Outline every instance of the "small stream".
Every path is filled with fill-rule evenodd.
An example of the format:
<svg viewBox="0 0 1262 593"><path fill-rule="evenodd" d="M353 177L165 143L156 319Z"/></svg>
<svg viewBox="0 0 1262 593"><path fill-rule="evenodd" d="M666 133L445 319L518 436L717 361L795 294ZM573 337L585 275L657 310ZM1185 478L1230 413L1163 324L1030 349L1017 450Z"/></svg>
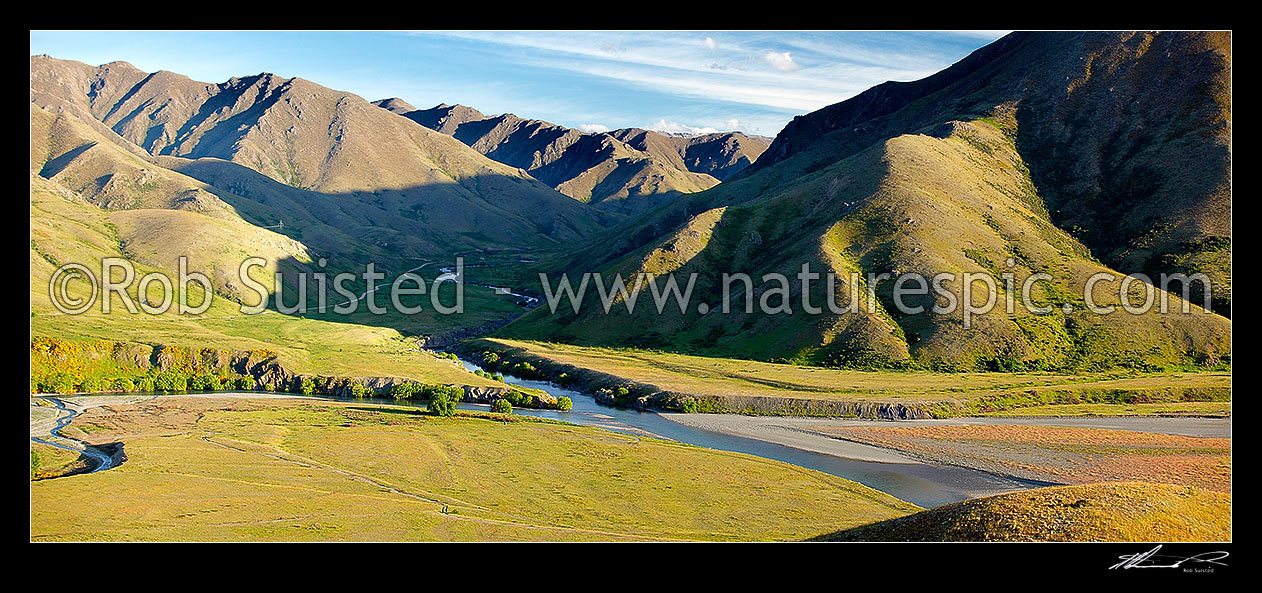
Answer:
<svg viewBox="0 0 1262 593"><path fill-rule="evenodd" d="M113 457L81 441L66 436L60 433L79 413L75 410L68 408L61 399L52 397L43 397L42 399L52 404L60 411L67 412L67 414L58 418L54 427L48 432L51 436L80 443L84 445L82 449L76 448L39 437L30 437L31 441L73 452L89 457L97 465L86 473L94 473L110 469L113 465Z"/></svg>

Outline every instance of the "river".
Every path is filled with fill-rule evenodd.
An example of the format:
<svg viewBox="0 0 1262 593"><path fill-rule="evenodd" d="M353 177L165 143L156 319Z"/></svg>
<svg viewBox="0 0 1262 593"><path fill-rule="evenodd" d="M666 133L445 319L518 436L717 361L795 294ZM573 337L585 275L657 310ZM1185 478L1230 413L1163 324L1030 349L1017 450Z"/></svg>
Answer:
<svg viewBox="0 0 1262 593"><path fill-rule="evenodd" d="M894 451L804 433L800 439L788 438L783 434L751 433L763 439L706 429L706 417L719 415L691 415L608 407L598 404L592 396L545 382L504 375L507 384L542 390L556 396L568 396L574 407L568 411L516 408L513 413L603 428L625 433L656 437L713 449L743 453L784 462L855 481L926 508L978 497L1051 485L1047 483L1002 476L969 468L914 460ZM108 396L94 395L45 399L67 413L48 434L65 439L59 432L78 413L62 402L113 399ZM288 397L284 394L256 392L208 393L174 394L169 397ZM817 419L763 419L723 415L727 421L747 421L755 425L807 423ZM99 465L93 471L107 470L112 462L107 455L88 447L79 451L93 458ZM356 400L424 408L426 402L410 402L378 397ZM463 403L457 407L468 410L488 410L488 405ZM811 440L832 442L832 446L812 450ZM471 372L482 368L472 362L461 360L462 367ZM64 448L72 447L38 438L33 432L32 440ZM116 396L135 398L138 394Z"/></svg>
<svg viewBox="0 0 1262 593"><path fill-rule="evenodd" d="M709 448L749 454L820 471L857 482L926 508L973 498L1049 485L1045 483L1002 476L962 467L915 462L887 463L831 455L760 440L730 435L682 424L668 419L673 414L609 407L598 404L592 396L546 382L523 379L505 374L507 384L542 390L557 396L568 396L574 404L570 411L515 409L514 413L560 420L577 424L601 427L621 432L649 435ZM480 370L480 366L462 359L461 364L470 371ZM474 408L469 403L461 407Z"/></svg>

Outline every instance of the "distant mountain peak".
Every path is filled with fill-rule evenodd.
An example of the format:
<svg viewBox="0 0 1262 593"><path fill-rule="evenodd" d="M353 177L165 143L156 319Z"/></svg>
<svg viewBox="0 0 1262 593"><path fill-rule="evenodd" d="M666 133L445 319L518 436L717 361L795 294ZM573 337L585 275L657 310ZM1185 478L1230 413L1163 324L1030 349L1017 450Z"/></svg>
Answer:
<svg viewBox="0 0 1262 593"><path fill-rule="evenodd" d="M401 115L408 112L415 111L416 108L402 99L397 97L385 99L372 102L373 105Z"/></svg>
<svg viewBox="0 0 1262 593"><path fill-rule="evenodd" d="M457 127L467 122L482 120L486 118L482 113L469 107L457 104L453 105L443 103L428 109L413 109L399 114L411 119L423 126L448 135L453 135Z"/></svg>
<svg viewBox="0 0 1262 593"><path fill-rule="evenodd" d="M114 61L102 65L101 68L104 69L111 69L118 68L136 70L140 70L132 64L128 62L124 61Z"/></svg>
<svg viewBox="0 0 1262 593"><path fill-rule="evenodd" d="M409 111L401 114L428 128L452 136L497 161L521 169L565 194L601 207L624 212L636 212L652 206L660 200L709 188L753 162L771 140L747 137L737 131L708 134L673 135L640 128L630 128L605 132L585 132L541 120L523 118L510 112L489 117L468 106L443 103L429 109Z"/></svg>

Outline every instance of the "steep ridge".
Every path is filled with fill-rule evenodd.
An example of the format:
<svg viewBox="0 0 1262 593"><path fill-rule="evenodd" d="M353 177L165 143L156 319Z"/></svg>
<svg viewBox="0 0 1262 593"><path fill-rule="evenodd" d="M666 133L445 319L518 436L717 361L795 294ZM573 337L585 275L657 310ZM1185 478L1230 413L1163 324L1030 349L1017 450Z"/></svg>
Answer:
<svg viewBox="0 0 1262 593"><path fill-rule="evenodd" d="M998 104L1016 105L1016 144L1055 223L1082 241L1103 262L1125 273L1205 273L1212 279L1216 312L1230 314L1230 89L1231 41L1229 33L1165 32L1096 32L1092 33L1014 33L979 50L944 71L914 83L885 82L846 101L794 119L754 164L741 173L746 177L779 164L798 172L813 170L881 140L949 120L983 116Z"/></svg>
<svg viewBox="0 0 1262 593"><path fill-rule="evenodd" d="M160 208L190 210L221 218L237 218L230 206L216 195L216 190L206 184L156 165L142 153L138 155L109 140L95 129L70 114L43 110L32 104L30 110L31 172L62 186L99 207L112 210L136 208Z"/></svg>
<svg viewBox="0 0 1262 593"><path fill-rule="evenodd" d="M164 167L180 170L213 185L219 182L249 185L251 202L288 201L299 206L293 216L314 223L329 221L321 215L336 210L357 222L349 227L393 235L393 240L374 238L369 241L403 247L406 256L485 248L527 248L553 245L585 237L616 220L560 194L517 169L486 158L456 140L399 117L360 98L301 79L286 79L267 73L211 85L166 72L146 74L122 62L97 67L35 55L31 59L31 100L35 106L72 115L133 153L158 157ZM277 224L276 218L259 223Z"/></svg>
<svg viewBox="0 0 1262 593"><path fill-rule="evenodd" d="M752 162L766 145L766 139L731 133L684 137L637 129L628 129L605 133L587 133L538 120L524 119L511 114L488 117L469 107L443 104L433 108L402 114L422 125L452 136L494 160L522 169L560 192L603 209L636 214L681 193L691 193L712 187Z"/></svg>
<svg viewBox="0 0 1262 593"><path fill-rule="evenodd" d="M386 211L357 204L348 205L328 195L285 185L243 166L217 159L192 160L175 157L153 157L107 128L101 129L72 115L74 110L59 106L43 109L31 104L31 173L50 182L62 191L108 211L137 210L163 217L162 210L183 210L234 223L246 224L280 232L340 266L359 267L370 261L390 268L419 253L440 253L452 245L451 236L422 224L406 234L390 227L408 219L391 220ZM185 217L186 226L164 227L173 232L168 241L175 246L202 232L206 220ZM452 223L439 221L450 229Z"/></svg>
<svg viewBox="0 0 1262 593"><path fill-rule="evenodd" d="M128 152L70 114L43 110L31 105L31 184L32 252L42 257L32 259L32 279L51 275L49 264L75 262L91 265L103 257L123 257L150 269L177 270L179 256L188 256L188 269L208 274L217 293L240 301L244 285L239 274L239 263L249 257L262 257L267 261L258 279L268 289L274 289L274 272L281 270L290 275L311 270L314 248L277 231L261 228L246 220L237 206L244 206L250 217L278 216L281 210L258 204ZM313 241L333 254L341 243ZM82 250L100 244L101 251ZM321 235L334 235L330 227Z"/></svg>
<svg viewBox="0 0 1262 593"><path fill-rule="evenodd" d="M1065 85L1058 100L1037 109L1076 122L1091 104L1074 101L1065 71L1083 67L1093 53L1114 54L1146 38L1147 55L1177 64L1218 59L1213 35L1182 33L1155 35L1098 33L1094 34L1014 34L982 49L943 72L916 83L887 83L845 102L794 120L755 164L718 187L672 201L603 242L576 247L567 259L549 262L552 273L569 272L576 287L582 272L622 273L629 286L634 275L675 273L682 289L689 273L698 273L691 308L705 302L711 312L679 311L673 303L659 316L649 301L629 316L620 302L606 316L593 293L577 315L564 303L555 315L541 308L503 329L501 336L596 345L636 345L715 355L843 366L900 367L967 370L1144 368L1174 365L1212 365L1230 356L1230 321L1202 310L1194 282L1189 315L1181 313L1178 282L1170 295L1155 289L1154 299L1168 298L1169 312L1098 314L1086 310L1085 283L1093 273L1110 273L1116 279L1093 286L1095 305L1121 304L1118 269L1077 228L1060 226L1064 219L1045 184L1066 164L1027 150L1031 138L1046 137L1040 126L1056 128L1013 97L1032 89ZM1017 305L1009 312L1003 302L965 328L959 307L949 316L928 308L943 299L932 294L904 299L906 305L927 307L918 313L902 313L892 299L893 278L909 271L926 276L986 272L999 284L1004 273L1013 273ZM1177 175L1229 170L1229 151L1218 150L1223 123L1210 117L1203 133L1148 137L1127 154L1167 154L1189 143L1206 149L1182 153ZM1203 192L1183 191L1178 198L1218 214L1166 212L1183 229L1214 229L1229 242L1229 198L1212 187ZM835 300L839 308L849 305L851 287L859 293L857 310L838 313L828 310L823 279L811 286L810 301L822 314L805 314L797 274L805 263L816 273L836 272ZM1219 102L1201 91L1217 76L1209 69L1209 82L1149 90L1160 97L1146 100L1211 110ZM773 271L788 277L792 313L744 313L744 297L779 305L778 284L758 284L756 280ZM722 273L746 273L756 281L752 292L734 284L731 313L719 313ZM1031 304L1052 309L1035 315L1020 304L1019 289L1035 273L1051 274L1053 280L1031 284ZM1132 200L1114 216L1127 221L1158 196ZM1110 76L1121 77L1144 60L1111 64ZM892 273L872 286L876 298L867 300L867 275ZM943 283L958 303L963 301L961 281ZM1132 303L1144 303L1142 282L1130 285ZM1217 283L1231 280L1227 270L1204 270ZM1143 127L1128 115L1119 114L1119 128ZM1184 236L1167 232L1152 245ZM984 304L985 286L980 285L974 304Z"/></svg>

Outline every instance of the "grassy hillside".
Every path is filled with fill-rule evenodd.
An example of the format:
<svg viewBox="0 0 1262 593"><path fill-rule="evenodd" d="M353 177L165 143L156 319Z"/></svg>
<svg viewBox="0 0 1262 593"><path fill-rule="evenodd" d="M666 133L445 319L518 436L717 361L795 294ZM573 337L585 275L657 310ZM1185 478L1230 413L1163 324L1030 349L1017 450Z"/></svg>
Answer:
<svg viewBox="0 0 1262 593"><path fill-rule="evenodd" d="M613 130L611 135L625 142L632 147L650 154L681 169L709 175L721 181L730 179L757 159L765 149L771 139L765 137L749 136L740 132L718 133L690 136L678 136L636 128Z"/></svg>
<svg viewBox="0 0 1262 593"><path fill-rule="evenodd" d="M445 137L356 98L301 81L259 80L207 85L168 73L144 76L121 62L98 67L37 56L32 58L31 153L31 335L77 342L110 341L228 351L272 351L291 372L354 376L393 376L433 383L491 384L418 350L424 342L504 323L523 309L485 287L467 285L464 315L440 315L431 306L416 314L373 314L364 306L349 316L319 311L313 272L360 274L370 261L391 280L406 269L431 279L463 249L471 270L490 261L511 261L598 228L602 215ZM99 273L102 260L113 256L135 264L136 278L157 270L175 279L180 256L187 256L190 271L205 273L212 281L214 305L200 315L131 313L117 295L108 315L97 306L78 316L55 311L47 293L50 276L59 265L78 262ZM282 124L316 144L293 147L316 172L295 164L298 173L322 178L315 189L296 187L242 156L242 145L266 152L278 149L273 126ZM287 305L295 304L299 274L308 279L310 313L295 317L270 310L260 315L243 315L240 306L258 302L239 274L240 263L251 256L267 262L250 273L274 297L283 288ZM424 158L426 163L362 162L390 143L400 158ZM260 128L224 153L225 138L252 125ZM206 298L194 283L185 299L194 306ZM160 284L153 284L145 298L151 305L161 302ZM86 284L73 282L70 293L88 297ZM390 172L366 180L364 172L378 166ZM364 293L363 280L345 284L355 295ZM328 139L330 121L347 127ZM444 286L443 303L454 302L450 284ZM127 291L133 303L139 303L134 281ZM334 293L325 306L339 305L343 297ZM370 182L398 186L391 190L361 184ZM286 275L279 287L272 278L278 271ZM311 152L327 149L328 160ZM337 145L319 147L321 137ZM389 175L417 176L413 182ZM362 143L381 143L370 151Z"/></svg>
<svg viewBox="0 0 1262 593"><path fill-rule="evenodd" d="M555 315L542 307L500 331L504 337L589 345L620 344L718 356L834 366L952 370L1088 370L1215 364L1230 357L1230 321L1193 305L1187 315L1177 294L1169 294L1170 313L1100 315L1087 310L1084 295L1087 278L1099 272L1122 276L1099 262L1088 247L1055 224L1019 150L1017 109L1003 104L982 118L949 121L875 143L845 158L806 171L799 165L821 147L667 206L620 232L610 246L577 248L569 259L551 261L553 279L566 270L576 286L583 271L601 271L608 282L618 273L631 285L638 274L675 275L682 289L690 274L698 274L691 306L705 302L710 311L679 310L672 304L659 316L642 288L634 315L618 300L607 315L593 291L577 315L564 303ZM964 328L961 309L939 314L930 307L947 303L941 297L924 295L903 300L908 307L923 306L921 313L902 313L893 300L894 277L904 273L957 275L941 285L963 304L962 273L987 273L996 283L997 306ZM767 315L757 304L781 305L778 283L755 284L750 294L739 281L731 285L732 311L721 314L724 274L746 273L755 280L770 272L787 277L790 311ZM805 263L821 277L812 284L808 302L822 314L806 314L797 274ZM1092 300L1100 307L1121 302L1118 282L1095 284ZM1038 272L1053 278L1032 284L1032 305L1051 309L1036 315L1020 304L1021 286ZM1003 274L1013 274L1014 311L1006 311ZM858 294L857 311L836 312L825 306L831 296L839 309L852 304L851 290ZM988 295L984 284L977 284L970 302L982 306ZM1143 303L1141 283L1131 285L1131 303ZM823 273L840 279L830 296ZM885 273L891 276L868 287L867 277ZM745 312L746 297L755 305L753 315ZM878 296L869 303L869 288Z"/></svg>
<svg viewBox="0 0 1262 593"><path fill-rule="evenodd" d="M943 506L900 518L837 532L816 539L827 541L1053 541L1060 542L1231 541L1231 495L1192 487L1132 482L1118 482L1087 485L1045 488L967 501Z"/></svg>
<svg viewBox="0 0 1262 593"><path fill-rule="evenodd" d="M216 218L237 218L230 205L216 195L216 190L199 181L155 165L146 155L130 151L123 145L110 141L107 135L68 113L42 110L33 103L30 108L31 140L31 172L71 190L99 207L112 210L165 208L195 211Z"/></svg>
<svg viewBox="0 0 1262 593"><path fill-rule="evenodd" d="M30 321L32 338L51 337L72 341L122 340L140 344L247 351L271 349L292 372L355 376L394 376L426 382L492 386L493 382L469 374L450 362L419 351L416 337L491 321L521 310L518 306L482 287L466 287L467 315L441 316L429 308L413 316L375 316L363 310L349 317L330 314L296 317L269 310L257 315L243 315L238 297L235 259L243 249L267 255L269 247L279 256L289 252L291 262L306 261L302 250L282 251L296 244L287 237L237 221L214 218L196 212L161 210L104 211L54 183L33 175L31 192ZM83 314L65 315L54 308L49 296L49 280L56 267L64 263L80 262L98 271L101 259L115 257L133 262L137 277L158 270L175 279L178 275L171 265L176 254L192 253L190 270L207 273L217 288L210 309L199 315L179 315L174 307L157 317L141 311L134 281L127 292L138 313L129 313L120 297L113 295L110 314L102 313L99 304ZM200 305L205 297L199 284L191 283L186 298L190 306ZM89 297L87 284L77 281L68 284L71 296ZM274 290L271 275L274 265L253 279ZM161 302L159 285L150 285L149 303Z"/></svg>
<svg viewBox="0 0 1262 593"><path fill-rule="evenodd" d="M807 173L887 139L952 120L983 117L1000 105L1013 105L1017 124L1011 128L1019 153L1030 170L1033 183L1056 225L1077 237L1102 263L1125 273L1202 272L1214 279L1215 311L1230 315L1231 32L1016 32L978 50L951 67L915 82L890 82L790 122L758 161L741 174L746 177L775 167Z"/></svg>

